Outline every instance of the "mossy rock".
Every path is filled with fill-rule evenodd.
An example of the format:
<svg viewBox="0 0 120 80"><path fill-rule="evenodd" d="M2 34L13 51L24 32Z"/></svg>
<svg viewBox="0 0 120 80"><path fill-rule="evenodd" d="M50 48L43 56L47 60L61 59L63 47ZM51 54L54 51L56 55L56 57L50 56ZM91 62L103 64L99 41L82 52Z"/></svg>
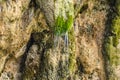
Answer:
<svg viewBox="0 0 120 80"><path fill-rule="evenodd" d="M56 20L54 21L56 21L55 24L55 35L60 35L64 34L70 30L72 26L73 22L73 16L71 15L66 16L69 18L66 19L62 16L58 16Z"/></svg>

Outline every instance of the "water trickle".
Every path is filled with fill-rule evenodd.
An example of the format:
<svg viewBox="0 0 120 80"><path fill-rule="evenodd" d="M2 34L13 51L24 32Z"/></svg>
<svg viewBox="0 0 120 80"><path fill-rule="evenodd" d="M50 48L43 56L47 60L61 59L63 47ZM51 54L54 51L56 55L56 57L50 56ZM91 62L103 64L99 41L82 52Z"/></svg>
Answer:
<svg viewBox="0 0 120 80"><path fill-rule="evenodd" d="M55 49L57 49L58 47L58 49L62 47L63 47L63 49L65 53L68 52L69 40L68 36L68 32L67 32L62 36L64 37L57 35L54 36L54 51L57 51ZM63 42L60 41L63 39ZM63 44L63 45L62 46L62 44Z"/></svg>
<svg viewBox="0 0 120 80"><path fill-rule="evenodd" d="M64 41L66 49L68 46L68 32L66 32L65 35Z"/></svg>

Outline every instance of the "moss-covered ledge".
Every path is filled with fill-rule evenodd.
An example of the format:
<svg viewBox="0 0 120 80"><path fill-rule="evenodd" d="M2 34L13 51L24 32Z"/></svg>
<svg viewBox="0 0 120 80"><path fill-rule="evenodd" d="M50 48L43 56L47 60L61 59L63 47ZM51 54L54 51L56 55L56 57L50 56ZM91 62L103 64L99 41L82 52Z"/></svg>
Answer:
<svg viewBox="0 0 120 80"><path fill-rule="evenodd" d="M107 70L109 74L108 75L108 79L111 80L116 80L120 79L120 74L119 76L120 70L120 1L118 0L115 2L115 5L117 13L115 14L117 14L114 18L114 20L113 18L111 22L113 23L108 27L107 31L108 29L108 33L106 34L110 34L106 37L105 38L105 45L104 43L105 47L105 53L107 54L108 60L107 64L108 64Z"/></svg>

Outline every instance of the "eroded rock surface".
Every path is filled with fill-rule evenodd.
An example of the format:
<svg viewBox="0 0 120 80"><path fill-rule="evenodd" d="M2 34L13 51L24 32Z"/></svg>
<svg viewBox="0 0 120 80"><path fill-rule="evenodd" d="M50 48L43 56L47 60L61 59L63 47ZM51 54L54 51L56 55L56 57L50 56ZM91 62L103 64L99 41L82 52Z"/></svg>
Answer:
<svg viewBox="0 0 120 80"><path fill-rule="evenodd" d="M61 0L10 0L0 0L0 80L104 80L111 79L109 80L115 79L119 80L120 76L119 75L120 66L115 64L119 64L119 57L120 39L115 47L116 42L112 39L117 36L109 34L111 34L108 28L107 22L108 18L108 14L111 9L109 2L105 0L65 0L67 1ZM67 31L68 35L63 33L59 36L54 33L55 24L56 20L59 15L63 17L67 21L59 21L68 24L67 20L69 19L67 14L74 16L70 22L72 22L70 29ZM119 27L115 27L114 34L119 35ZM111 49L107 49L103 46L108 44L112 46L113 50L109 47L107 47ZM112 70L115 74L107 74ZM106 41L107 37L109 39L107 43ZM59 24L63 27L64 24ZM105 58L110 57L110 60ZM110 64L106 63L110 61ZM111 57L112 53L114 55ZM115 44L111 43L115 42ZM109 70L105 69L108 68ZM118 3L119 6L119 0ZM74 17L74 22L73 20Z"/></svg>

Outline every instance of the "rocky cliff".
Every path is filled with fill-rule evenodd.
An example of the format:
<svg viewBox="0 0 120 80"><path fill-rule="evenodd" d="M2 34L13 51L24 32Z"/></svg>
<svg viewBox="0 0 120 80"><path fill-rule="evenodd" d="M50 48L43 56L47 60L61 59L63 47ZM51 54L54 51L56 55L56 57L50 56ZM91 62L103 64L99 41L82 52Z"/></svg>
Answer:
<svg viewBox="0 0 120 80"><path fill-rule="evenodd" d="M0 0L0 80L120 80L120 23L120 1L116 0Z"/></svg>

